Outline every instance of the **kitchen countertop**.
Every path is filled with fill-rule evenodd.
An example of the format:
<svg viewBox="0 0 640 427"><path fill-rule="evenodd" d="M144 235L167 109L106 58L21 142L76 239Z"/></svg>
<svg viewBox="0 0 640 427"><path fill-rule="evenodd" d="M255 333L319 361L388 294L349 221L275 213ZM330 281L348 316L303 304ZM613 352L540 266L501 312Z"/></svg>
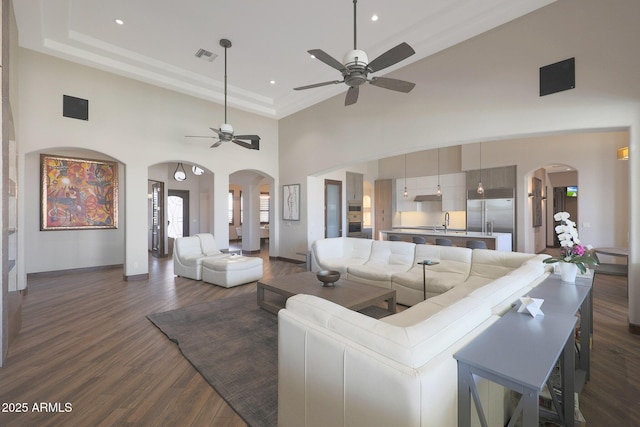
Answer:
<svg viewBox="0 0 640 427"><path fill-rule="evenodd" d="M413 236L423 236L428 244L435 244L438 237L445 237L451 240L454 246L466 246L467 240L482 240L486 242L487 248L496 250L509 252L513 250L512 245L512 233L506 233L494 232L490 235L485 233L457 229L455 230L449 230L445 233L444 229L433 230L432 228L412 227L397 227L390 230L381 230L379 233L379 239L386 240L389 234L402 236L400 240L407 241L411 241Z"/></svg>
<svg viewBox="0 0 640 427"><path fill-rule="evenodd" d="M392 230L382 230L381 233L404 234L434 236L468 237L479 238L494 239L500 237L500 236L511 235L511 233L504 233L494 232L491 234L486 234L481 232L465 231L467 230L450 229L445 233L444 229L434 230L430 228L414 227L403 227L401 228L392 228Z"/></svg>

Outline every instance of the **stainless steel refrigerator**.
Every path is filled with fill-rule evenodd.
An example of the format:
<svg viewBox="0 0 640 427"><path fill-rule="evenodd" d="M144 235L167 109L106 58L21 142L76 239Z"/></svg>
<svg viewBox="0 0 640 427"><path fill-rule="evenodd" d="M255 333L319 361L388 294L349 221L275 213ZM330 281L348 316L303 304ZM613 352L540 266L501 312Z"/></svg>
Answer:
<svg viewBox="0 0 640 427"><path fill-rule="evenodd" d="M468 191L466 219L467 227L467 231L488 233L492 231L496 233L512 233L512 250L515 250L516 237L515 232L515 202L513 189L487 189L483 197L474 190Z"/></svg>

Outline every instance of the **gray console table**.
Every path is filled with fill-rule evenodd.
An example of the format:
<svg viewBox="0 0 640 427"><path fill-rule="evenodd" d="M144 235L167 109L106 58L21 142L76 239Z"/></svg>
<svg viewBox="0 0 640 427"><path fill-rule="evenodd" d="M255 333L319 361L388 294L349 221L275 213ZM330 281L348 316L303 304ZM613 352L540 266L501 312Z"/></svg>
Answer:
<svg viewBox="0 0 640 427"><path fill-rule="evenodd" d="M551 313L535 317L512 310L454 355L458 362L458 426L471 426L471 407L472 399L483 427L488 427L477 389L474 376L479 376L522 394L508 427L514 426L521 414L523 427L539 427L539 396L560 358L561 364L562 388L563 403L561 408L555 398L556 409L561 416L564 425L573 426L574 408L573 385L574 361L575 356L573 343L574 329L577 319L574 315Z"/></svg>
<svg viewBox="0 0 640 427"><path fill-rule="evenodd" d="M458 425L467 427L471 424L472 399L483 427L487 426L486 418L479 398L474 377L481 377L502 385L523 395L508 426L513 426L522 414L522 427L537 427L539 422L539 396L556 365L560 360L562 404L555 396L552 385L548 385L560 422L566 426L574 426L574 392L580 390L589 377L590 352L592 341L592 277L579 278L574 285L563 283L558 275L551 275L527 295L545 300L541 307L544 315L533 317L526 313L518 313L519 302L509 312L454 355L458 362ZM581 316L579 350L576 356L574 335L578 312Z"/></svg>
<svg viewBox="0 0 640 427"><path fill-rule="evenodd" d="M575 391L580 393L583 387L590 378L590 357L592 345L593 329L592 303L593 303L592 289L593 275L586 277L579 277L574 286L562 282L559 275L552 275L529 293L530 297L545 299L541 309L545 313L555 312L580 316L579 343L576 359Z"/></svg>

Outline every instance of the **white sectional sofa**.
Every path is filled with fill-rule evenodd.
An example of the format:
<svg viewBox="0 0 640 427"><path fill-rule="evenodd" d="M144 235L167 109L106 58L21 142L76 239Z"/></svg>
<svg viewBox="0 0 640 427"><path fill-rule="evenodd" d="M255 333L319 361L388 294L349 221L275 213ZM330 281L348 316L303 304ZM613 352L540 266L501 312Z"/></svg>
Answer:
<svg viewBox="0 0 640 427"><path fill-rule="evenodd" d="M351 242L349 238L341 238L343 253L357 264L342 265L333 254L339 253L340 241L329 239L312 244L312 264L314 268L341 269L351 279L395 289L409 300L422 299L422 266L416 263L427 258L441 263L428 267L428 283L431 297L397 314L377 320L313 296L298 295L288 299L285 309L279 311L279 369L278 426L305 426L457 426L457 365L452 355L497 320L516 300L544 280L550 272L548 265L542 263L543 255L412 244L404 242L370 241L371 249L369 258L362 250L366 243ZM490 426L505 425L508 394L500 387L483 381L479 390ZM412 246L414 258L408 263L406 258ZM390 261L388 275L383 263L385 257ZM326 263L325 254L331 255L331 263Z"/></svg>

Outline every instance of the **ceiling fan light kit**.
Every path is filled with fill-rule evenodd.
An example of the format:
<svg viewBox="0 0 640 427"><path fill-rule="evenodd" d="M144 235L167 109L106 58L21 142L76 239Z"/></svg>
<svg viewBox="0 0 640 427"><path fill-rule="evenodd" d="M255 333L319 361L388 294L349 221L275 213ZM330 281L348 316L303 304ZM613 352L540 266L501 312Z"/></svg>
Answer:
<svg viewBox="0 0 640 427"><path fill-rule="evenodd" d="M353 0L354 10L354 48L344 55L342 63L320 49L314 49L307 51L310 55L341 72L343 79L318 83L294 88L294 90L304 90L333 84L344 83L349 87L345 100L345 106L351 105L357 102L360 86L368 82L375 86L404 93L408 93L415 87L414 83L396 79L380 77L369 77L369 73L376 72L402 61L415 53L414 49L404 42L390 49L370 62L366 53L357 48L357 30L356 10L357 0Z"/></svg>

